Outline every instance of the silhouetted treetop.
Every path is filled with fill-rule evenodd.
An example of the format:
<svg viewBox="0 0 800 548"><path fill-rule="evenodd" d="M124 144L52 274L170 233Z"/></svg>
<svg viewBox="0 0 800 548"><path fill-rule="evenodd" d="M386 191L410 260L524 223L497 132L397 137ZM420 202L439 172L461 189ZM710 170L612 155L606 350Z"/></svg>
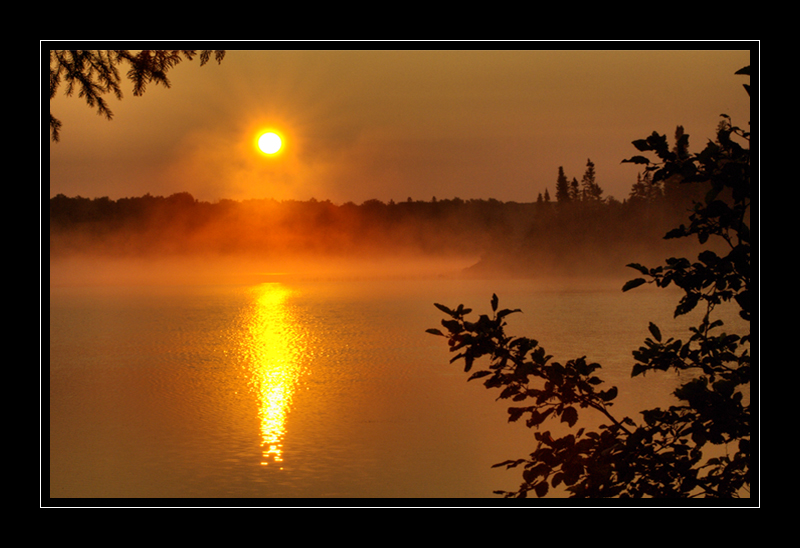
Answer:
<svg viewBox="0 0 800 548"><path fill-rule="evenodd" d="M171 87L166 73L184 59L192 60L198 54L197 50L142 50L134 53L129 50L50 50L49 57L50 74L49 87L49 94L51 101L56 94L63 80L66 85L65 95L71 96L77 88L79 97L83 97L89 107L96 108L98 113L110 120L114 116L103 95L111 93L118 99L122 99L121 81L119 68L124 65L129 66L125 76L132 82L134 96L143 95L147 85L152 82ZM60 137L61 122L50 112L50 129L52 141L58 142ZM199 53L201 66L207 63L213 50L204 50ZM221 62L225 54L225 50L214 50L214 55L217 62Z"/></svg>

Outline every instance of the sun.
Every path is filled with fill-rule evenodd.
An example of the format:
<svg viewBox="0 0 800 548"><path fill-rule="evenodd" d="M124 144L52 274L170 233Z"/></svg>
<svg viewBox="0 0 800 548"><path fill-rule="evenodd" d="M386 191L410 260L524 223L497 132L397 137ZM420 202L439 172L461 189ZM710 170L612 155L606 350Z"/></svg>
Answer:
<svg viewBox="0 0 800 548"><path fill-rule="evenodd" d="M258 139L258 147L264 154L275 154L282 148L282 140L279 135L273 132L268 132L261 135Z"/></svg>

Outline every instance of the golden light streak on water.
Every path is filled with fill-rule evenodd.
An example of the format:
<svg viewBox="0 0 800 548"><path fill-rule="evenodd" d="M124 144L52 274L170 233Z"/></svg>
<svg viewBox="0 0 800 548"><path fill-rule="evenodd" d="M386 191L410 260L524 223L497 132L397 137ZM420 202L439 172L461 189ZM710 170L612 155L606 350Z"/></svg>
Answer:
<svg viewBox="0 0 800 548"><path fill-rule="evenodd" d="M249 336L245 343L245 351L249 359L251 371L250 387L258 397L262 455L262 465L281 464L283 460L283 444L286 434L286 423L294 392L302 372L299 343L302 337L297 323L293 320L291 311L286 301L292 290L279 283L265 283L253 287L254 300L247 323Z"/></svg>

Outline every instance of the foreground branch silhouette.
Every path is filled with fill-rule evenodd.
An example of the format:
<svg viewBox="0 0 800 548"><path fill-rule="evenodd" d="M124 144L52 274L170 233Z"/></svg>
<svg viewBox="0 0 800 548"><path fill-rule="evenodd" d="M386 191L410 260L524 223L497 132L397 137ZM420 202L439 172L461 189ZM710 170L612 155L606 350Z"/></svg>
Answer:
<svg viewBox="0 0 800 548"><path fill-rule="evenodd" d="M79 96L84 98L88 106L97 109L97 113L111 120L114 115L103 95L110 93L118 99L122 99L121 81L118 67L125 65L129 66L126 76L132 82L134 96L141 96L149 83L153 82L169 88L170 82L166 73L185 58L191 61L197 54L197 50L144 50L133 53L129 50L50 50L49 55L50 76L49 81L49 94L51 101L56 94L63 80L66 84L65 94L70 97L77 87ZM62 123L50 112L50 127L51 137L54 142L59 142ZM212 50L202 50L200 54L200 65L205 65L210 58ZM216 62L221 63L226 52L222 50L218 50L214 52Z"/></svg>
<svg viewBox="0 0 800 548"><path fill-rule="evenodd" d="M433 327L426 332L447 338L454 362L462 360L470 380L483 379L485 387L500 389L499 398L510 400L509 421L525 420L527 426L535 429L536 448L528 457L502 462L495 467L522 468L522 483L516 492L495 491L507 497L526 497L532 490L539 498L563 483L570 497L737 497L750 493L751 424L749 391L751 375L750 333L727 334L722 321L713 317L714 308L725 302L735 303L743 320L751 321L750 266L750 133L732 125L729 117L723 114L715 142L709 142L700 154L688 153L688 134L670 151L666 137L656 133L632 143L640 152L656 156L656 161L642 154L623 161L642 165L653 183L669 180L705 187L705 199L695 204L687 223L667 233L666 238L696 237L706 247L693 262L683 258L668 258L665 265L651 268L638 264L627 265L642 275L624 284L623 292L648 283L664 288L673 283L684 292L675 310L676 317L698 308L705 309L699 324L691 328L687 340L664 339L657 324L649 323L650 336L634 354L633 376L667 370L690 371L689 379L673 392L679 403L666 409L657 408L641 411L641 420L613 415L612 406L617 396L616 386L602 389L601 366L582 357L558 364L535 339L506 335L506 317L520 310L500 309L496 293L491 300L492 315L480 315L476 322L467 318L472 310L461 305L455 308L435 304L448 317L441 322L447 333ZM558 439L542 426L555 419L571 428L578 426L584 409L599 413L604 422L593 432L582 427ZM488 357L488 368L471 372L480 358ZM722 243L725 251L722 255L708 248L713 243ZM724 447L723 451L707 451L712 446ZM748 66L736 73L750 75Z"/></svg>

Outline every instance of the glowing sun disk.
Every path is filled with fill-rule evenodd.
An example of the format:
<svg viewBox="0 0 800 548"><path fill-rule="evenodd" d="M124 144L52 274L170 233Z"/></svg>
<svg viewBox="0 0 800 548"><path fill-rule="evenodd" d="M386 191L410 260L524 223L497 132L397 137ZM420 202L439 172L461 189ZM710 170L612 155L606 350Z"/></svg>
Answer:
<svg viewBox="0 0 800 548"><path fill-rule="evenodd" d="M260 136L258 140L258 146L260 150L266 154L273 154L279 151L282 145L282 140L276 133L268 132Z"/></svg>

